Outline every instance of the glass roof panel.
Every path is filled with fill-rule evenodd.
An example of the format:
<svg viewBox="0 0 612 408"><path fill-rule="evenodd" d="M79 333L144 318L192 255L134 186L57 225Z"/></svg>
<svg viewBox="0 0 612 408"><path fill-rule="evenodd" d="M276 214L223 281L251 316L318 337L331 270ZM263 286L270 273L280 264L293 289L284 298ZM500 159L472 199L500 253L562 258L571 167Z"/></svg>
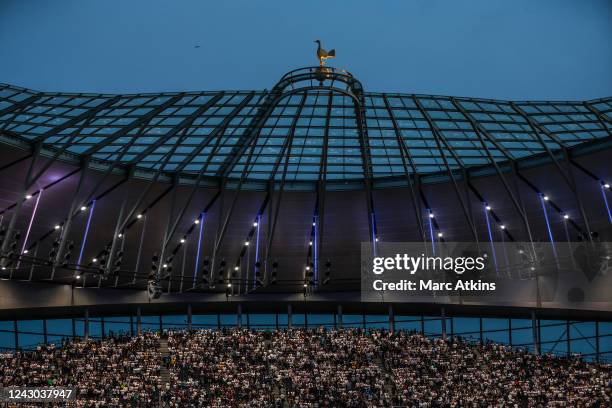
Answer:
<svg viewBox="0 0 612 408"><path fill-rule="evenodd" d="M452 168L489 164L492 159L500 162L545 153L546 147L553 150L611 136L612 97L589 101L551 102L516 102L420 95L367 93L363 95L365 114L362 133L353 98L332 89L319 88L290 92L269 109L265 104L266 92L203 92L123 95L42 93L0 83L0 129L26 140L41 140L46 144L78 154L87 154L102 160L115 160L144 167L216 176L223 175L258 180L334 180L362 179L369 172L374 178L400 176L408 172L428 173L446 171L446 164Z"/></svg>

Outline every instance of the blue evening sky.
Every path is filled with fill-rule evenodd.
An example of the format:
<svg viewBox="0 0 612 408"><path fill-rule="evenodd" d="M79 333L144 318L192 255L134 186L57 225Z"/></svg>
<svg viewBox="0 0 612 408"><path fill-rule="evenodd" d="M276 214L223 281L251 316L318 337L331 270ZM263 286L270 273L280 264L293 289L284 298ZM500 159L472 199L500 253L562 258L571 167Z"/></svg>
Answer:
<svg viewBox="0 0 612 408"><path fill-rule="evenodd" d="M44 91L128 93L137 92L271 88L283 73L292 69L316 64L314 39L321 39L325 48L336 48L338 57L330 64L348 70L361 80L367 91L404 92L513 99L587 99L612 95L612 0L398 0L381 1L197 0L47 0L0 0L0 81Z"/></svg>

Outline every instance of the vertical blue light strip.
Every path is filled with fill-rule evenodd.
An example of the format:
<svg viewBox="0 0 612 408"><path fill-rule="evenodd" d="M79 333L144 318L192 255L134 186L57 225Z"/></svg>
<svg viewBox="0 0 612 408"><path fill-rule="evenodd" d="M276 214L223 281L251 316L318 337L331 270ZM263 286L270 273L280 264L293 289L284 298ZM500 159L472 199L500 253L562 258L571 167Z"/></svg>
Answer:
<svg viewBox="0 0 612 408"><path fill-rule="evenodd" d="M489 215L488 216L489 211L487 208L487 204L485 203L483 207L485 215L490 243L492 254L496 271L496 273L499 277L499 274L496 256L495 248L493 240L491 226L490 222Z"/></svg>
<svg viewBox="0 0 612 408"><path fill-rule="evenodd" d="M193 285L195 286L196 281L198 272L199 264L199 260L201 248L201 244L203 228L205 217L205 213L201 213L199 219L200 217L200 225L198 242L197 249L195 264L195 269L193 279Z"/></svg>
<svg viewBox="0 0 612 408"><path fill-rule="evenodd" d="M376 228L375 215L373 211L371 214L371 220L372 238L372 242L374 257L378 256L377 255L377 251L376 234Z"/></svg>
<svg viewBox="0 0 612 408"><path fill-rule="evenodd" d="M37 197L33 211L28 227L24 240L22 248L20 255L23 255L24 251L25 251L29 235L30 234L34 219L36 215L40 199L42 195L44 189L40 189Z"/></svg>
<svg viewBox="0 0 612 408"><path fill-rule="evenodd" d="M554 242L554 238L552 232L550 223L549 218L547 212L544 196L540 193L540 199L546 223L550 241L555 258L557 258L557 254Z"/></svg>
<svg viewBox="0 0 612 408"><path fill-rule="evenodd" d="M432 219L431 215L432 213L431 209L428 209L428 217L430 234L432 246L432 251L434 256L435 254L435 240L434 236Z"/></svg>
<svg viewBox="0 0 612 408"><path fill-rule="evenodd" d="M77 263L77 268L80 267L85 246L93 214L95 208L96 200L92 200L92 204L88 218L82 244L80 251L79 256Z"/></svg>
<svg viewBox="0 0 612 408"><path fill-rule="evenodd" d="M318 217L316 214L314 217L314 243L313 241L314 249L314 279L316 285L318 282Z"/></svg>
<svg viewBox="0 0 612 408"><path fill-rule="evenodd" d="M260 232L261 216L259 213L257 216L256 238L255 260L256 265L258 263L259 259L259 246ZM255 272L253 275L253 289L257 288L256 287L257 281L257 275ZM256 266L255 267L254 271L258 271L259 268Z"/></svg>
<svg viewBox="0 0 612 408"><path fill-rule="evenodd" d="M604 185L601 186L602 192L602 194L607 211L608 216L611 224L612 222L612 213L608 202Z"/></svg>

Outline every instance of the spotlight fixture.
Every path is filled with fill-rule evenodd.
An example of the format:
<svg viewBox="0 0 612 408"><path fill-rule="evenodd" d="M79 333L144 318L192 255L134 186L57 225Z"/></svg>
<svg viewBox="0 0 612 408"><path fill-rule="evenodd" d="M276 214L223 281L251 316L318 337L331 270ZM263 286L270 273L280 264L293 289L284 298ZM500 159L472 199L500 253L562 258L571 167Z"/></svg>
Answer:
<svg viewBox="0 0 612 408"><path fill-rule="evenodd" d="M491 211L491 209L492 209L490 205L486 205L486 207L485 207L487 211Z"/></svg>
<svg viewBox="0 0 612 408"><path fill-rule="evenodd" d="M563 217L563 218L567 220L568 219L570 218L568 214L564 214Z"/></svg>
<svg viewBox="0 0 612 408"><path fill-rule="evenodd" d="M544 201L548 201L549 199L550 198L546 195L544 195L543 198Z"/></svg>
<svg viewBox="0 0 612 408"><path fill-rule="evenodd" d="M97 258L93 258L92 261L94 263L96 263L98 261Z"/></svg>
<svg viewBox="0 0 612 408"><path fill-rule="evenodd" d="M123 234L121 233L119 233L118 236L118 238L122 238Z"/></svg>
<svg viewBox="0 0 612 408"><path fill-rule="evenodd" d="M195 219L194 222L195 224L199 224L200 222L200 220L199 219Z"/></svg>
<svg viewBox="0 0 612 408"><path fill-rule="evenodd" d="M502 224L500 227L503 231L506 227L506 226Z"/></svg>
<svg viewBox="0 0 612 408"><path fill-rule="evenodd" d="M257 227L258 225L257 221L256 223L255 221L253 224L253 227Z"/></svg>
<svg viewBox="0 0 612 408"><path fill-rule="evenodd" d="M80 275L76 275L76 277L75 277L77 280L81 278L81 276Z"/></svg>
<svg viewBox="0 0 612 408"><path fill-rule="evenodd" d="M434 213L432 212L429 213L429 218L434 218Z"/></svg>
<svg viewBox="0 0 612 408"><path fill-rule="evenodd" d="M310 266L306 266L307 267L305 268L308 272L310 270Z"/></svg>
<svg viewBox="0 0 612 408"><path fill-rule="evenodd" d="M439 238L443 237L443 233L442 232L438 232L437 236L438 234L438 237L441 237Z"/></svg>
<svg viewBox="0 0 612 408"><path fill-rule="evenodd" d="M309 245L312 246L313 244L313 242L311 241L309 241Z"/></svg>
<svg viewBox="0 0 612 408"><path fill-rule="evenodd" d="M244 245L247 246L249 245L249 241L245 241Z"/></svg>
<svg viewBox="0 0 612 408"><path fill-rule="evenodd" d="M181 238L180 241L180 243L185 243L186 241L186 239L185 238Z"/></svg>
<svg viewBox="0 0 612 408"><path fill-rule="evenodd" d="M32 198L32 195L29 194L25 196L25 199L28 200Z"/></svg>
<svg viewBox="0 0 612 408"><path fill-rule="evenodd" d="M239 269L239 266L235 266L234 269L236 271L240 270Z"/></svg>
<svg viewBox="0 0 612 408"><path fill-rule="evenodd" d="M303 285L304 288L307 288L308 285L305 283Z"/></svg>
<svg viewBox="0 0 612 408"><path fill-rule="evenodd" d="M603 186L605 187L603 188L610 189L610 184L609 183L605 183Z"/></svg>
<svg viewBox="0 0 612 408"><path fill-rule="evenodd" d="M28 249L26 249L22 252L25 254L27 254L29 252Z"/></svg>
<svg viewBox="0 0 612 408"><path fill-rule="evenodd" d="M82 211L86 211L87 209L87 207L85 206L83 206L79 209Z"/></svg>
<svg viewBox="0 0 612 408"><path fill-rule="evenodd" d="M2 270L6 270L6 267L4 266L1 267Z"/></svg>
<svg viewBox="0 0 612 408"><path fill-rule="evenodd" d="M142 218L142 214L138 214L136 217L137 219L141 219Z"/></svg>
<svg viewBox="0 0 612 408"><path fill-rule="evenodd" d="M232 286L231 282L230 284L229 282L227 285L228 288L231 288Z"/></svg>
<svg viewBox="0 0 612 408"><path fill-rule="evenodd" d="M379 239L377 236L375 239L375 242L378 242L379 240Z"/></svg>
<svg viewBox="0 0 612 408"><path fill-rule="evenodd" d="M163 268L167 268L168 266L167 262L166 264L165 262L163 265Z"/></svg>
<svg viewBox="0 0 612 408"><path fill-rule="evenodd" d="M314 222L313 221L312 226L316 226L316 222Z"/></svg>
<svg viewBox="0 0 612 408"><path fill-rule="evenodd" d="M60 225L55 225L54 228L55 230L59 230L60 229Z"/></svg>

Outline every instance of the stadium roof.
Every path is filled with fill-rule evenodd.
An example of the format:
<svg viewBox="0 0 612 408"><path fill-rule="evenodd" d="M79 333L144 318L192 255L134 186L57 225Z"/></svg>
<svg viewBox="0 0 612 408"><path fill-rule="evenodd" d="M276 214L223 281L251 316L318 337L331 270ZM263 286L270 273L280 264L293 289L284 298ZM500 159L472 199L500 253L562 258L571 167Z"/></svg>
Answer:
<svg viewBox="0 0 612 408"><path fill-rule="evenodd" d="M161 169L165 173L199 174L204 177L243 178L252 181L283 180L299 182L317 181L323 177L329 183L385 178L410 174L428 175L457 169L486 166L494 162L513 161L609 137L611 127L612 97L583 101L521 102L441 96L363 92L361 84L346 71L325 68L337 78L321 77L329 86L317 86L317 68L306 68L288 73L271 91L177 92L170 93L110 95L39 92L9 85L0 85L0 125L5 139L8 135L30 142L42 142L46 147L97 161L125 164L152 171ZM346 86L342 90L336 85L342 82Z"/></svg>
<svg viewBox="0 0 612 408"><path fill-rule="evenodd" d="M301 293L305 284L323 292L351 292L360 288L361 243L422 242L433 247L444 242L553 242L558 239L612 242L612 213L609 205L612 98L575 102L514 102L424 95L368 93L351 73L333 68L302 68L285 74L271 90L117 95L46 93L0 85L0 192L0 233L5 234L0 255L1 279L54 282L88 288L144 289L154 276L167 293L225 291L219 284L231 284L235 293L274 292ZM609 287L595 280L588 285ZM159 260L171 266L163 271Z"/></svg>

